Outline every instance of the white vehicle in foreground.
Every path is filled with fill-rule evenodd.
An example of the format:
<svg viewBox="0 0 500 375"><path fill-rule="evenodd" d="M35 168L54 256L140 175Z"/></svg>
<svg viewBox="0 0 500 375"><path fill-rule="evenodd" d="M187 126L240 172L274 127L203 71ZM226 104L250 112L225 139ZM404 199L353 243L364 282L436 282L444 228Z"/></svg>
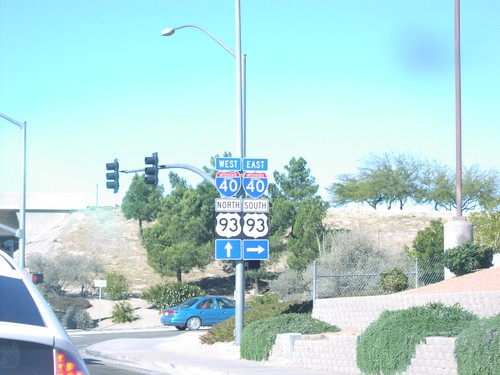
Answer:
<svg viewBox="0 0 500 375"><path fill-rule="evenodd" d="M18 267L11 257L4 252L0 250L0 375L90 375L83 360L55 315L48 304L25 272Z"/></svg>

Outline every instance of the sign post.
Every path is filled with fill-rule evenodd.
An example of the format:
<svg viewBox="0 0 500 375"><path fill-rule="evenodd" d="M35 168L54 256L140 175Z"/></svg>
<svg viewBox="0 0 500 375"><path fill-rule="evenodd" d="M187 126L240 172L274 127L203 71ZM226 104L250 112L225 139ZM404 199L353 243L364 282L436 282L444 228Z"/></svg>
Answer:
<svg viewBox="0 0 500 375"><path fill-rule="evenodd" d="M95 287L99 288L99 298L98 317L98 326L100 326L101 318L101 302L102 288L108 287L107 286L107 281L105 280L95 280L96 281L94 283Z"/></svg>
<svg viewBox="0 0 500 375"><path fill-rule="evenodd" d="M267 175L268 159L232 158L216 158L216 186L222 197L215 200L216 221L215 260L233 260L236 264L235 296L236 302L235 329L235 340L238 345L243 327L244 295L244 260L269 260L269 242L267 238L269 230L268 218L269 206L269 200L260 198L266 192L268 185Z"/></svg>

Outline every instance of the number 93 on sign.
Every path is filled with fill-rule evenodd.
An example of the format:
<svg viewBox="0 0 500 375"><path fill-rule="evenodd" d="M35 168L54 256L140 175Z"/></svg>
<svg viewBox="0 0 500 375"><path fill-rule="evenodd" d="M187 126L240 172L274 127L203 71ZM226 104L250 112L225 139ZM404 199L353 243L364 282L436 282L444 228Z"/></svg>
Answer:
<svg viewBox="0 0 500 375"><path fill-rule="evenodd" d="M241 216L237 213L229 213L225 212L223 213L219 213L216 217L216 225L215 230L218 238L236 238L240 236L242 230L241 221Z"/></svg>

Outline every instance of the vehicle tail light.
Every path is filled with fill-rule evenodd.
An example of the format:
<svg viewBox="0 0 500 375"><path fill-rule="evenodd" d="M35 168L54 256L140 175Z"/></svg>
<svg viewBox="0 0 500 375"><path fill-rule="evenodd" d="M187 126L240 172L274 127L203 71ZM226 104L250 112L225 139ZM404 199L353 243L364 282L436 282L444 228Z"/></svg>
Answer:
<svg viewBox="0 0 500 375"><path fill-rule="evenodd" d="M56 350L56 375L90 375L84 364L82 360L78 358L71 354L61 350Z"/></svg>
<svg viewBox="0 0 500 375"><path fill-rule="evenodd" d="M166 316L174 314L178 314L178 311L167 309L169 310L164 310L164 315Z"/></svg>

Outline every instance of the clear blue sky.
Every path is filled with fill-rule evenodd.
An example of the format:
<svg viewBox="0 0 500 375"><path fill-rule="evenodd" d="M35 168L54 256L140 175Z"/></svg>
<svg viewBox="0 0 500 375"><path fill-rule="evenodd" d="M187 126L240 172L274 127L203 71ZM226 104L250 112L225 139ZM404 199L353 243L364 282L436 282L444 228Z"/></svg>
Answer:
<svg viewBox="0 0 500 375"><path fill-rule="evenodd" d="M105 189L105 163L118 158L121 169L144 168L144 157L158 151L161 164L184 163L199 167L209 164L210 157L228 151L236 154L235 95L235 59L197 29L182 29L169 38L159 36L162 29L187 24L200 24L235 49L234 0L85 0L0 0L0 111L16 120L27 121L28 173L27 191L35 193L87 193L89 206L94 204L98 185L100 204L120 204L133 175L122 175L119 195ZM325 189L342 173L353 173L369 153L409 152L455 166L454 19L453 0L241 0L242 49L247 55L247 157L269 158L269 174L284 167L292 157L304 157L325 198ZM485 168L500 168L500 2L496 0L462 0L462 103L463 163L467 166L476 163ZM0 118L0 192L17 192L20 185L20 129ZM194 185L202 180L190 172L176 171ZM159 181L168 186L168 173L162 170Z"/></svg>

